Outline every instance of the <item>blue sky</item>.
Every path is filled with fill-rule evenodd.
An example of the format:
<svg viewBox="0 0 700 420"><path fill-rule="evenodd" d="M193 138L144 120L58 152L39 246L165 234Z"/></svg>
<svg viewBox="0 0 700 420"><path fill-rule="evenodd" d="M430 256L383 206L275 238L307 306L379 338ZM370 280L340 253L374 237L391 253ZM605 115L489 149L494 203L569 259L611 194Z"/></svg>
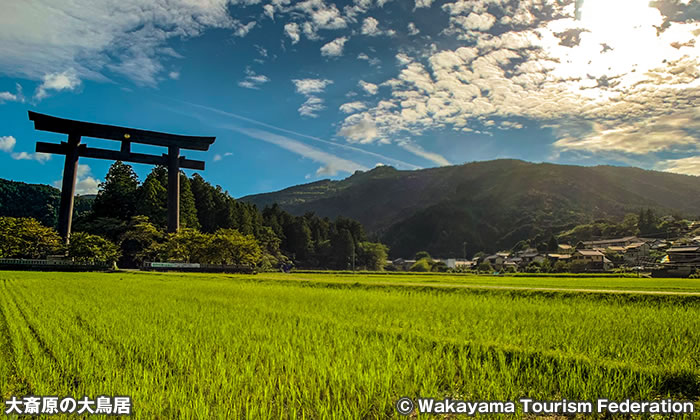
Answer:
<svg viewBox="0 0 700 420"><path fill-rule="evenodd" d="M203 176L238 197L326 178L337 179L384 164L405 170L502 158L584 165L613 164L700 175L700 109L697 105L700 89L700 4L695 0L618 0L611 2L604 0L353 0L336 3L328 0L75 0L71 1L11 0L3 2L0 30L0 178L55 185L62 175L62 157L34 154L35 141L64 141L61 135L34 131L26 110L75 119L177 133L218 137L209 152L186 152L187 157L207 161ZM111 162L82 158L77 192L93 194ZM84 138L87 144L116 149L116 142ZM145 165L133 165L142 180L151 168ZM157 148L142 146L134 150L161 154Z"/></svg>

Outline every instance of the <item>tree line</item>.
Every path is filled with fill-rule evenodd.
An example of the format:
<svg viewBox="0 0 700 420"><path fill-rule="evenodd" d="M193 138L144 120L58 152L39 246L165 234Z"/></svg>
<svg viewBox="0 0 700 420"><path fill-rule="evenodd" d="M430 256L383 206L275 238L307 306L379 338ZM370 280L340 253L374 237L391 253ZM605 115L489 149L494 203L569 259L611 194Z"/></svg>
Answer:
<svg viewBox="0 0 700 420"><path fill-rule="evenodd" d="M75 213L70 245L74 249L61 249L60 241L54 230L30 219L9 217L1 218L8 229L0 229L0 242L17 232L9 226L22 226L25 239L35 238L41 246L19 245L0 250L0 257L16 257L33 258L66 251L72 256L80 255L85 260L91 248L93 257L116 261L120 267L137 267L145 261L182 261L215 264L242 264L268 269L291 264L300 268L357 269L381 270L386 260L388 249L382 244L368 241L362 225L356 221L340 217L335 220L319 217L311 213L300 216L291 215L274 204L260 211L254 205L235 200L219 186L213 186L196 173L191 178L180 172L180 217L181 229L176 233L166 233L167 219L167 168L156 166L141 183L130 165L118 161L112 164L91 206L82 205Z"/></svg>

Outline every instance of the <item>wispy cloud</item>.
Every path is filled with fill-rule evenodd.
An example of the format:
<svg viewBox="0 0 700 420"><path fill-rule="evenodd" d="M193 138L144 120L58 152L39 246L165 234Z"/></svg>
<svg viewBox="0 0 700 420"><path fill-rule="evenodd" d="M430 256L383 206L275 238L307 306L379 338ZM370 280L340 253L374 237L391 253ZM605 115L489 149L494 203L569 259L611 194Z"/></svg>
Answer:
<svg viewBox="0 0 700 420"><path fill-rule="evenodd" d="M46 74L73 67L80 79L108 80L104 73L108 69L121 74L139 84L150 85L156 83L164 69L160 61L178 54L167 45L169 39L200 36L207 28L223 28L232 30L236 36L246 35L256 22L244 24L231 17L228 6L239 1L221 0L193 1L153 1L147 0L109 1L76 0L68 2L58 2L50 0L13 1L0 29L0 73L39 80Z"/></svg>
<svg viewBox="0 0 700 420"><path fill-rule="evenodd" d="M0 105L4 102L24 102L25 100L23 93L22 86L18 83L16 83L16 92L14 93L8 91L4 91L0 92Z"/></svg>
<svg viewBox="0 0 700 420"><path fill-rule="evenodd" d="M270 81L270 80L267 76L263 75L256 74L249 66L246 70L246 77L237 84L241 87L251 89L258 89L261 85Z"/></svg>
<svg viewBox="0 0 700 420"><path fill-rule="evenodd" d="M654 167L656 169L668 172L690 175L700 176L700 156L693 156L691 157L665 160L659 163Z"/></svg>
<svg viewBox="0 0 700 420"><path fill-rule="evenodd" d="M233 113L204 105L178 100L178 102L197 108L228 117L254 124L291 135L312 140L316 142L369 156L387 164L395 165L400 168L413 169L421 169L421 166L416 165L377 153L365 150L355 146L335 142L327 140L290 130L253 119Z"/></svg>
<svg viewBox="0 0 700 420"><path fill-rule="evenodd" d="M249 137L270 143L294 153L303 157L308 158L322 165L317 171L317 175L328 175L332 176L336 175L340 172L352 173L357 170L366 170L370 169L359 163L339 157L288 137L279 135L263 130L248 128L243 128L231 125L225 125L220 127L241 133Z"/></svg>
<svg viewBox="0 0 700 420"><path fill-rule="evenodd" d="M213 161L216 162L221 161L223 158L228 157L233 155L233 153L229 152L227 152L223 154L215 154L213 158Z"/></svg>
<svg viewBox="0 0 700 420"><path fill-rule="evenodd" d="M424 149L419 145L408 141L403 141L398 143L398 145L409 152L432 162L441 166L447 166L451 164L446 158L441 155L437 153L428 151Z"/></svg>
<svg viewBox="0 0 700 420"><path fill-rule="evenodd" d="M331 80L325 79L293 79L292 81L294 84L297 92L307 97L306 101L302 104L298 110L300 115L314 118L318 117L318 112L324 110L325 108L323 99L315 95L323 92L327 86L333 83Z"/></svg>

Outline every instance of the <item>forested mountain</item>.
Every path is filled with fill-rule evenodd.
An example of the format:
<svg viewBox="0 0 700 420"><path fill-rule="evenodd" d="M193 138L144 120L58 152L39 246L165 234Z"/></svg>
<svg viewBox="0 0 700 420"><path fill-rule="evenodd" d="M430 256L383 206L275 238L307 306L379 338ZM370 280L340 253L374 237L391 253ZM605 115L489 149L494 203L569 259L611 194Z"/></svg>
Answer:
<svg viewBox="0 0 700 420"><path fill-rule="evenodd" d="M17 216L30 217L36 219L46 226L55 227L57 220L60 201L60 190L47 185L35 184L30 184L2 179L0 179L0 217L5 216ZM74 214L78 215L90 209L92 205L93 196L78 196L75 201L74 210Z"/></svg>
<svg viewBox="0 0 700 420"><path fill-rule="evenodd" d="M653 209L657 214L679 214L690 217L700 216L700 178L628 167L597 166L591 167L531 163L515 160L496 160L413 171L400 171L390 167L379 167L367 172L357 172L345 180L337 181L326 180L285 189L277 192L248 196L240 199L261 207L275 202L292 214L316 213L321 216L334 217L341 215L357 220L364 225L370 235L388 245L392 256L410 256L421 250L427 250L434 256L463 256L465 242L468 255L480 250L492 251L509 248L522 239L545 238L571 228L576 225L602 219L621 221L625 214L638 212L643 208Z"/></svg>

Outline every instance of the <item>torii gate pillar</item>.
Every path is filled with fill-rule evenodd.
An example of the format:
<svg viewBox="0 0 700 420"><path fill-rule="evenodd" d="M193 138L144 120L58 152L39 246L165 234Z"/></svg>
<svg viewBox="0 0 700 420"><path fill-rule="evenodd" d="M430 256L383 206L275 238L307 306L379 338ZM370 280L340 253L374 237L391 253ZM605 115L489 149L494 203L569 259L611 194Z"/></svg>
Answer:
<svg viewBox="0 0 700 420"><path fill-rule="evenodd" d="M173 233L179 229L180 217L180 185L179 162L179 148L175 146L170 146L168 149L168 154L167 158L168 162L168 197L167 201L168 213L168 232Z"/></svg>
<svg viewBox="0 0 700 420"><path fill-rule="evenodd" d="M78 147L81 140L81 136L71 134L68 138L67 149L64 166L58 221L58 229L60 236L64 238L68 242L71 230L74 204L75 189L79 155Z"/></svg>

